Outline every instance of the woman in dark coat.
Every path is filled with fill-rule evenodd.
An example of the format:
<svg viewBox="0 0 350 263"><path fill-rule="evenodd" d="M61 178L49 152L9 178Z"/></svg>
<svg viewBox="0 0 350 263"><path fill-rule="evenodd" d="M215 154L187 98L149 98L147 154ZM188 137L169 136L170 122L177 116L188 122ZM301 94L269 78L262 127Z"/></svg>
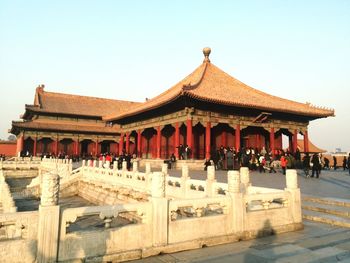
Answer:
<svg viewBox="0 0 350 263"><path fill-rule="evenodd" d="M333 165L335 171L337 168L337 160L335 156L333 156Z"/></svg>
<svg viewBox="0 0 350 263"><path fill-rule="evenodd" d="M311 161L312 165L312 173L311 177L314 177L315 171L316 173L316 178L319 178L319 172L320 162L319 157L317 153L315 153L312 157Z"/></svg>
<svg viewBox="0 0 350 263"><path fill-rule="evenodd" d="M227 162L227 169L229 170L233 170L234 168L234 155L231 149L229 149L226 154Z"/></svg>

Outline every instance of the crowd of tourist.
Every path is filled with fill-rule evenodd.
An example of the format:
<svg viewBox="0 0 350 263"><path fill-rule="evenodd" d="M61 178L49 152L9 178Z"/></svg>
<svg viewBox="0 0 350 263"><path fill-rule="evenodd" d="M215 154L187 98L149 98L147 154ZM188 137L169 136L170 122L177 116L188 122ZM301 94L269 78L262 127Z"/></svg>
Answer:
<svg viewBox="0 0 350 263"><path fill-rule="evenodd" d="M180 144L177 148L178 148L179 158L180 160L184 160L191 159L192 157L192 150L188 145L184 145Z"/></svg>
<svg viewBox="0 0 350 263"><path fill-rule="evenodd" d="M285 174L287 169L303 169L307 178L312 177L318 178L323 169L328 170L332 169L337 170L338 165L337 162L337 158L333 155L333 164L330 168L330 160L318 153L307 153L302 155L298 149L293 153L279 149L273 152L263 147L260 151L256 148L242 148L239 152L233 147L225 147L221 146L218 150L211 150L210 159L206 159L204 165L206 171L208 166L214 165L216 170L227 170L238 169L241 167L247 167L251 170L256 170L263 174L267 171L270 173L276 173L276 168L281 168L283 174ZM348 169L350 175L350 153L348 157L344 156L342 166L344 171Z"/></svg>
<svg viewBox="0 0 350 263"><path fill-rule="evenodd" d="M263 147L260 151L255 148L241 148L239 152L233 147L226 147L222 146L218 149L212 149L210 155L210 159L205 160L205 171L209 165L214 165L216 170L228 170L237 169L240 167L247 167L251 170L257 170L261 173L265 173L267 171L271 173L276 173L276 167L281 165L284 170L287 168L287 163L289 168L294 168L294 157L288 153L284 153L283 151L277 150L273 153L267 150ZM281 161L281 164L276 162L277 161ZM290 162L285 161L287 158Z"/></svg>
<svg viewBox="0 0 350 263"><path fill-rule="evenodd" d="M336 170L339 167L336 156L332 156L332 166L330 166L330 160L321 154L315 153L307 153L302 155L298 149L293 153L279 149L272 151L264 147L260 150L251 147L247 148L242 147L238 152L234 147L226 147L222 146L217 149L212 149L210 153L210 158L205 160L204 166L206 171L208 166L213 165L216 170L229 170L238 169L241 167L247 167L253 171L276 173L276 168L281 168L283 174L285 174L287 169L303 169L306 177L314 177L319 178L322 170L328 170L332 169ZM112 165L116 161L118 165L118 169L121 169L124 160L127 164L127 170L131 168L132 164L137 158L136 154L129 154L124 150L120 155L113 153L106 152L95 156L93 154L73 155L68 155L63 152L58 153L57 156L51 153L45 153L41 154L41 158L45 157L48 158L71 159L75 162L79 162L82 159L87 160L88 165L92 166L94 160L98 160L102 161L104 165L108 164ZM177 148L180 160L187 160L192 158L192 149L187 145L180 144ZM350 153L348 157L344 156L342 162L343 171L348 170L350 175ZM165 161L170 169L176 161L176 157L173 153L168 160ZM29 152L21 151L21 157L30 157ZM0 154L0 160L4 160L6 155Z"/></svg>

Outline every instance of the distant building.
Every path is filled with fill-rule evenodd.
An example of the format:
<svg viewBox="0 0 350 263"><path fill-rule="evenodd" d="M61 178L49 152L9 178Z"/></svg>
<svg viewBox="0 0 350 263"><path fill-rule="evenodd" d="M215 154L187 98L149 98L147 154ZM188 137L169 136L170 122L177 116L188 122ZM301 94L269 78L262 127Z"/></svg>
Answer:
<svg viewBox="0 0 350 263"><path fill-rule="evenodd" d="M15 156L16 154L17 144L16 146L16 141L8 141L0 140L0 155L11 156Z"/></svg>
<svg viewBox="0 0 350 263"><path fill-rule="evenodd" d="M308 151L306 152L311 153L323 153L327 152L327 151L316 146L309 140L308 145L309 143L308 147ZM301 153L305 153L305 144L303 139L298 139L298 148Z"/></svg>

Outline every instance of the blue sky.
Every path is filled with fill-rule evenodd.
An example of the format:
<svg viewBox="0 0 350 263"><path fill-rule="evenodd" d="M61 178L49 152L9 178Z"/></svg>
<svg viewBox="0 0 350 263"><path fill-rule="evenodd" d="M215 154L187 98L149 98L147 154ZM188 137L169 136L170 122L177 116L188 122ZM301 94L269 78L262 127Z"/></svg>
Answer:
<svg viewBox="0 0 350 263"><path fill-rule="evenodd" d="M335 108L336 117L313 121L310 126L310 139L320 147L331 150L337 147L350 151L350 106L349 101L350 67L350 1L179 1L65 1L4 1L0 0L0 106L0 138L7 138L11 120L19 119L19 115L24 112L24 104L33 102L35 87L43 83L48 91L139 101L155 96L173 85L194 70L203 61L202 48L209 45L212 49L211 61L226 72L253 87L271 94L302 102L310 102L317 105Z"/></svg>

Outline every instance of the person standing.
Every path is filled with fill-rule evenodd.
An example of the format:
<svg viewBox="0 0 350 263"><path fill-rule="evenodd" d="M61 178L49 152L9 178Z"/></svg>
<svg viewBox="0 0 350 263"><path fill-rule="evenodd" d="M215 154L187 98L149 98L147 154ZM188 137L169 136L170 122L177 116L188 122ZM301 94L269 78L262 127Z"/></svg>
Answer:
<svg viewBox="0 0 350 263"><path fill-rule="evenodd" d="M317 153L315 153L312 157L311 161L312 165L312 173L311 177L314 177L315 171L316 173L316 178L319 178L319 168L320 164L319 161L319 157Z"/></svg>
<svg viewBox="0 0 350 263"><path fill-rule="evenodd" d="M343 170L344 172L347 168L347 160L346 156L344 156L343 161Z"/></svg>
<svg viewBox="0 0 350 263"><path fill-rule="evenodd" d="M210 166L211 166L211 161L208 159L206 159L204 165L204 171L207 171L207 167Z"/></svg>
<svg viewBox="0 0 350 263"><path fill-rule="evenodd" d="M269 173L276 173L275 166L276 168L276 162L273 156L271 156L270 158L269 169L270 167Z"/></svg>
<svg viewBox="0 0 350 263"><path fill-rule="evenodd" d="M350 152L349 155L347 159L347 163L349 174L350 176Z"/></svg>
<svg viewBox="0 0 350 263"><path fill-rule="evenodd" d="M265 174L265 169L266 161L264 156L262 155L261 155L258 160L259 162L259 173L264 172Z"/></svg>
<svg viewBox="0 0 350 263"><path fill-rule="evenodd" d="M329 162L330 164L330 162L328 158L324 157L324 169L326 170L330 170Z"/></svg>
<svg viewBox="0 0 350 263"><path fill-rule="evenodd" d="M181 143L178 147L179 155L179 159L182 160L184 159L184 147Z"/></svg>
<svg viewBox="0 0 350 263"><path fill-rule="evenodd" d="M233 149L229 149L226 154L227 162L227 170L233 170L234 168L234 154L232 150Z"/></svg>
<svg viewBox="0 0 350 263"><path fill-rule="evenodd" d="M310 168L310 157L308 153L306 153L306 154L303 158L303 166L304 172L306 177L309 178L310 176L309 172Z"/></svg>
<svg viewBox="0 0 350 263"><path fill-rule="evenodd" d="M283 154L280 159L281 166L283 174L284 175L286 175L286 169L288 161L287 162L286 154Z"/></svg>
<svg viewBox="0 0 350 263"><path fill-rule="evenodd" d="M174 153L172 153L170 157L170 159L169 164L168 164L170 168L168 169L173 169L171 168L175 167L176 159L176 157Z"/></svg>
<svg viewBox="0 0 350 263"><path fill-rule="evenodd" d="M333 165L335 171L337 168L337 160L335 156L333 156Z"/></svg>

